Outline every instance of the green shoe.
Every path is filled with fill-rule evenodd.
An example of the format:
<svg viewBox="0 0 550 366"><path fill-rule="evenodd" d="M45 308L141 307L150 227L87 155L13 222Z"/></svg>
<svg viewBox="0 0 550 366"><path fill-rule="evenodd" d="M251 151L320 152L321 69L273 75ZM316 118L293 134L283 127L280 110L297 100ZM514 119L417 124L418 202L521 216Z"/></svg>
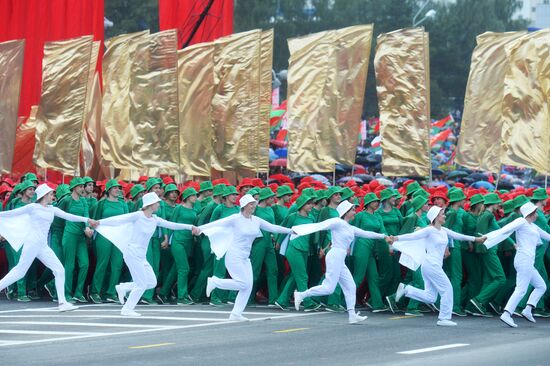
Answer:
<svg viewBox="0 0 550 366"><path fill-rule="evenodd" d="M416 309L412 309L410 310L406 310L405 313L406 316L410 316L421 317L425 315L420 311L421 310Z"/></svg>
<svg viewBox="0 0 550 366"><path fill-rule="evenodd" d="M165 304L169 302L168 298L165 296L159 294L155 297L157 301L160 304Z"/></svg>
<svg viewBox="0 0 550 366"><path fill-rule="evenodd" d="M28 291L28 296L31 300L36 301L36 300L40 300L42 298L38 295L37 291L32 290L34 291Z"/></svg>
<svg viewBox="0 0 550 366"><path fill-rule="evenodd" d="M96 294L91 294L89 297L90 301L95 304L99 304L103 303L103 302L100 296Z"/></svg>
<svg viewBox="0 0 550 366"><path fill-rule="evenodd" d="M14 299L14 292L13 290L8 288L7 290L6 288L6 296L7 300L11 300Z"/></svg>
<svg viewBox="0 0 550 366"><path fill-rule="evenodd" d="M82 303L88 303L88 302L84 296L82 295L80 296L74 296L73 299L75 302Z"/></svg>
<svg viewBox="0 0 550 366"><path fill-rule="evenodd" d="M492 311L497 315L501 315L503 312L503 310L501 306L493 302L489 302L489 306Z"/></svg>
<svg viewBox="0 0 550 366"><path fill-rule="evenodd" d="M456 316L463 317L467 316L467 314L464 310L460 309L457 309L452 311L452 314Z"/></svg>
<svg viewBox="0 0 550 366"><path fill-rule="evenodd" d="M316 303L313 304L306 307L304 307L304 311L307 312L312 312L316 311L321 308L321 305Z"/></svg>
<svg viewBox="0 0 550 366"><path fill-rule="evenodd" d="M377 308L373 308L371 311L374 313L378 313L390 311L390 308L388 306L384 305L381 307Z"/></svg>
<svg viewBox="0 0 550 366"><path fill-rule="evenodd" d="M146 299L144 299L142 298L139 303L141 304L148 305L156 305L157 303L152 300Z"/></svg>
<svg viewBox="0 0 550 366"><path fill-rule="evenodd" d="M119 303L118 297L115 295L108 294L107 296L106 294L104 301L108 303Z"/></svg>
<svg viewBox="0 0 550 366"><path fill-rule="evenodd" d="M432 311L430 307L429 307L425 304L419 304L419 306L418 308L420 312L425 313L431 313Z"/></svg>
<svg viewBox="0 0 550 366"><path fill-rule="evenodd" d="M340 306L338 305L326 305L325 308L326 311L333 312L340 312L342 311Z"/></svg>
<svg viewBox="0 0 550 366"><path fill-rule="evenodd" d="M274 302L276 303L274 303L276 307L277 307L281 310L285 311L289 310L288 306L281 303L277 301Z"/></svg>
<svg viewBox="0 0 550 366"><path fill-rule="evenodd" d="M48 294L53 300L54 297L58 297L56 295L55 287L50 285L51 284L46 284L45 283L44 288Z"/></svg>
<svg viewBox="0 0 550 366"><path fill-rule="evenodd" d="M550 313L542 309L535 309L533 312L533 316L535 317L546 318L550 318Z"/></svg>
<svg viewBox="0 0 550 366"><path fill-rule="evenodd" d="M20 295L22 296L18 296L17 299L18 302L29 302L32 300L26 295Z"/></svg>
<svg viewBox="0 0 550 366"><path fill-rule="evenodd" d="M392 313L396 313L400 310L399 309L395 300L395 296L394 294L392 295L386 296L386 300L390 309Z"/></svg>
<svg viewBox="0 0 550 366"><path fill-rule="evenodd" d="M179 299L178 299L176 304L179 305L184 306L189 305L193 305L194 303L190 298L186 297L187 298Z"/></svg>
<svg viewBox="0 0 550 366"><path fill-rule="evenodd" d="M481 316L485 316L487 315L487 311L484 306L483 304L482 304L474 298L470 300L470 304L472 304Z"/></svg>
<svg viewBox="0 0 550 366"><path fill-rule="evenodd" d="M211 299L209 303L209 304L213 306L220 307L225 305L221 300L214 298L216 299Z"/></svg>

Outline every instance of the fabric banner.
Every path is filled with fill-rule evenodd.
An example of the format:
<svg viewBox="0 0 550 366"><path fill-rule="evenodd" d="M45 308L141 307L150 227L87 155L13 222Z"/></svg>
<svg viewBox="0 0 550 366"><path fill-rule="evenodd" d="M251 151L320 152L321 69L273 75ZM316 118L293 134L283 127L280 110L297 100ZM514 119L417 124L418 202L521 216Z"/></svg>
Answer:
<svg viewBox="0 0 550 366"><path fill-rule="evenodd" d="M259 53L260 61L259 75L260 91L260 105L256 140L257 144L256 157L252 154L251 158L256 162L255 171L265 173L269 172L269 155L270 133L270 120L272 89L272 69L273 51L274 31L271 29L261 33L260 54Z"/></svg>
<svg viewBox="0 0 550 366"><path fill-rule="evenodd" d="M19 100L21 85L24 56L24 52L25 40L15 40L6 42L0 43L0 129L3 133L0 137L0 174L11 171L14 153L15 142L18 116Z"/></svg>
<svg viewBox="0 0 550 366"><path fill-rule="evenodd" d="M211 176L211 157L213 153L212 141L213 137L213 130L211 116L211 104L214 92L214 66L213 62L214 48L214 43L202 43L178 51L178 88L180 132L179 136L180 152L180 161L183 172L188 175Z"/></svg>
<svg viewBox="0 0 550 366"><path fill-rule="evenodd" d="M16 138L14 152L14 157L12 167L12 174L23 175L29 171L28 167L33 166L33 155L35 142L36 117L38 110L38 106L33 106L30 111L30 115L28 118L19 116L17 124Z"/></svg>
<svg viewBox="0 0 550 366"><path fill-rule="evenodd" d="M544 74L539 74L540 66L548 62L550 42L550 29L544 29L523 36L512 43L507 44L505 48L509 66L504 81L504 96L502 102L502 139L501 160L503 164L533 168L540 174L550 174L550 114L548 108L548 96L545 92L543 83L547 83L550 74L548 68L544 69Z"/></svg>
<svg viewBox="0 0 550 366"><path fill-rule="evenodd" d="M212 157L212 167L220 171L233 170L241 168L255 170L258 162L253 159L257 157L258 122L260 115L260 70L261 30L253 30L248 32L240 33L221 38L215 41L214 65L214 77L215 91L212 103L212 118L214 129L214 153Z"/></svg>
<svg viewBox="0 0 550 366"><path fill-rule="evenodd" d="M496 173L500 173L501 159L500 155L501 143L495 143L502 132L502 99L504 92L504 79L508 66L508 62L505 51L504 46L526 34L526 32L513 32L501 33L487 32L477 36L477 45L473 52L472 57L469 76L464 103L464 109L455 162L468 168Z"/></svg>
<svg viewBox="0 0 550 366"><path fill-rule="evenodd" d="M288 168L293 171L308 172L329 172L334 170L336 163L354 166L357 138L360 128L361 117L373 29L373 25L359 25L347 28L322 32L288 40L290 53L288 77Z"/></svg>
<svg viewBox="0 0 550 366"><path fill-rule="evenodd" d="M36 143L33 158L34 164L40 167L55 169L73 175L78 168L83 123L85 116L85 112L91 55L92 51L92 35L66 40L46 43L44 47L43 76L41 99L38 110L36 128Z"/></svg>
<svg viewBox="0 0 550 366"><path fill-rule="evenodd" d="M102 160L102 165L111 165L117 168L125 168L140 167L139 162L134 161L132 155L133 145L137 138L137 133L134 125L130 123L129 115L130 111L130 82L137 46L148 39L149 30L137 33L125 34L109 39L105 42L106 50L103 60L103 97L101 122L100 145Z"/></svg>
<svg viewBox="0 0 550 366"><path fill-rule="evenodd" d="M429 96L429 49L428 45L429 35L421 28L409 28L379 35L377 41L376 53L374 62L377 84L377 91L381 122L380 128L382 155L382 171L385 176L429 176L431 167L430 146L430 130L431 126Z"/></svg>

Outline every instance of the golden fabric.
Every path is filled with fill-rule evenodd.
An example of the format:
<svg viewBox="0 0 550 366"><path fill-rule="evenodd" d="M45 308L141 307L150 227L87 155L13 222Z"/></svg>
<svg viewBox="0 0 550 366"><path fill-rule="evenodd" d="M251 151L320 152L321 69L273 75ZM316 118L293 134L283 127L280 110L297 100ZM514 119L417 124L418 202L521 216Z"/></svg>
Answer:
<svg viewBox="0 0 550 366"><path fill-rule="evenodd" d="M473 169L500 173L501 159L500 155L501 145L498 141L502 131L502 99L504 91L504 79L508 64L505 52L504 46L517 39L527 33L523 31L502 33L487 32L477 36L477 45L473 52L472 57L468 82L465 95L463 116L455 161L461 165Z"/></svg>
<svg viewBox="0 0 550 366"><path fill-rule="evenodd" d="M90 63L92 48L92 36L85 36L68 40L45 43L44 50L42 89L36 124L36 142L33 159L34 163L39 167L55 169L70 174L74 174L78 168L80 147L83 122L85 117L85 112Z"/></svg>
<svg viewBox="0 0 550 366"><path fill-rule="evenodd" d="M548 109L548 97L545 93L543 82L546 83L550 75L547 68L543 74L539 74L539 67L547 62L548 52L550 45L550 29L545 29L528 34L505 46L509 66L504 81L504 92L502 112L502 144L501 157L502 163L517 166L530 167L543 174L550 174L550 117Z"/></svg>
<svg viewBox="0 0 550 366"><path fill-rule="evenodd" d="M253 160L258 156L257 130L260 113L260 65L261 33L260 29L246 32L235 34L215 40L214 65L214 80L215 90L212 102L212 117L214 132L214 153L212 157L212 167L218 171L232 170L240 168L255 170L258 162Z"/></svg>
<svg viewBox="0 0 550 366"><path fill-rule="evenodd" d="M374 63L377 82L377 91L381 122L380 127L382 154L382 171L385 176L429 176L431 167L430 143L429 74L428 55L429 57L428 34L421 28L410 28L379 35L378 38Z"/></svg>
<svg viewBox="0 0 550 366"><path fill-rule="evenodd" d="M214 91L214 67L213 63L214 43L201 43L178 51L178 88L180 133L179 137L180 151L180 160L182 171L189 175L210 176L211 168L211 157L213 153L212 141L213 137L213 131L211 117L211 104Z"/></svg>
<svg viewBox="0 0 550 366"><path fill-rule="evenodd" d="M326 172L333 171L336 163L354 165L355 155L361 117L373 29L373 25L359 25L347 28L316 33L303 37L288 40L290 53L288 79L288 168L293 171L310 172Z"/></svg>
<svg viewBox="0 0 550 366"><path fill-rule="evenodd" d="M266 173L269 171L269 155L270 133L270 119L272 88L272 69L273 49L274 31L272 29L261 32L260 57L260 73L259 77L260 81L260 106L257 133L257 157L250 156L256 163L255 171Z"/></svg>
<svg viewBox="0 0 550 366"><path fill-rule="evenodd" d="M24 57L25 40L16 40L0 43L0 129L1 133L0 140L0 173L11 171L14 152L18 116L19 100Z"/></svg>
<svg viewBox="0 0 550 366"><path fill-rule="evenodd" d="M14 152L14 160L12 166L12 174L18 175L22 175L28 172L28 168L32 163L35 142L36 116L38 111L38 106L34 104L31 108L28 118L19 116L17 124L16 140Z"/></svg>
<svg viewBox="0 0 550 366"><path fill-rule="evenodd" d="M166 172L176 172L179 168L179 131L177 69L178 64L177 49L177 30L172 29L150 35L137 46L131 77L130 90L130 123L135 129L136 139L132 141L132 163L136 163L137 167L157 168Z"/></svg>
<svg viewBox="0 0 550 366"><path fill-rule="evenodd" d="M102 165L111 165L117 168L125 168L140 167L139 162L133 161L132 150L137 137L137 133L134 125L129 123L130 103L130 84L133 65L137 48L141 41L146 41L150 31L137 32L139 33L124 34L104 41L106 49L103 59L102 69L103 77L103 96L100 139L101 139L101 149Z"/></svg>

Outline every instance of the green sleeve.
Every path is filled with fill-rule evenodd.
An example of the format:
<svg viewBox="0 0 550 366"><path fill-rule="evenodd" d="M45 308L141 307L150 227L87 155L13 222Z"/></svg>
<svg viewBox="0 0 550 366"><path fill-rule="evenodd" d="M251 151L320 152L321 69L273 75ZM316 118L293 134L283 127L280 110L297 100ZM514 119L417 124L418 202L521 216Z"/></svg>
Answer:
<svg viewBox="0 0 550 366"><path fill-rule="evenodd" d="M219 205L214 209L210 218L210 222L212 222L218 220L221 216L223 205Z"/></svg>
<svg viewBox="0 0 550 366"><path fill-rule="evenodd" d="M399 232L400 235L414 232L416 225L417 219L416 214L413 214L408 216L404 219L403 224Z"/></svg>

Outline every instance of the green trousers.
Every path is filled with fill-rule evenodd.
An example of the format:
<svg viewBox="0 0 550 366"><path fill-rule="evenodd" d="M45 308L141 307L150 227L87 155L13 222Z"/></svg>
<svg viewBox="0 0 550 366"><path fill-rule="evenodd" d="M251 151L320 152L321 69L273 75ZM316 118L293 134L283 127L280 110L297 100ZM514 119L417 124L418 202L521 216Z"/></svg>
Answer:
<svg viewBox="0 0 550 366"><path fill-rule="evenodd" d="M461 299L461 305L464 306L468 303L469 300L473 298L480 293L482 285L482 270L480 258L476 253L467 250L463 250L462 255L464 266L466 270L466 275L467 275L465 284L462 290Z"/></svg>
<svg viewBox="0 0 550 366"><path fill-rule="evenodd" d="M177 282L177 299L180 300L187 298L189 294L188 291L189 276L190 270L190 261L193 248L193 242L176 242L178 241L172 243L170 250L173 257L174 263L161 288L160 293L162 296L169 297L172 286Z"/></svg>
<svg viewBox="0 0 550 366"><path fill-rule="evenodd" d="M545 255L549 244L542 244L544 245L537 246L536 250L534 267L539 273L544 280L548 289L550 285L548 279L548 274L545 267L544 261ZM529 296L533 289L533 288L530 284L526 294L519 304L518 307L522 308L526 307ZM536 307L537 309L544 310L546 304L544 303L548 293L548 290L541 298L538 303Z"/></svg>
<svg viewBox="0 0 550 366"><path fill-rule="evenodd" d="M493 299L505 284L506 278L495 248L494 248L484 253L478 254L483 272L482 279L483 284L480 293L475 298L476 300L485 305Z"/></svg>
<svg viewBox="0 0 550 366"><path fill-rule="evenodd" d="M258 287L258 280L263 266L265 263L265 272L267 281L268 293L268 300L269 304L274 304L278 296L278 271L276 253L272 243L267 244L267 243L260 242L253 245L251 249L250 257L253 273L253 286L250 299L253 303Z"/></svg>
<svg viewBox="0 0 550 366"><path fill-rule="evenodd" d="M196 282L192 288L190 295L193 301L197 302L204 298L205 298L205 292L207 280L208 277L212 276L215 256L211 251L210 242L206 237L201 237L200 247L202 254L203 259L201 265L201 269L197 276Z"/></svg>
<svg viewBox="0 0 550 366"><path fill-rule="evenodd" d="M86 236L82 233L75 234L65 231L62 239L63 253L65 272L65 291L67 299L70 299L74 297L82 297L86 278L88 273L89 263L89 259ZM76 284L73 283L76 275Z"/></svg>
<svg viewBox="0 0 550 366"><path fill-rule="evenodd" d="M162 288L165 282L170 281L169 276L175 276L175 266L173 254L170 246L164 250L161 246L160 251L160 266L158 278L159 278L159 284ZM170 293L167 294L170 295Z"/></svg>
<svg viewBox="0 0 550 366"><path fill-rule="evenodd" d="M460 246L456 246L450 249L450 255L444 262L444 269L446 273L450 280L453 290L453 311L458 312L462 311L461 303L461 299L462 285L463 275L462 250Z"/></svg>
<svg viewBox="0 0 550 366"><path fill-rule="evenodd" d="M377 241L374 248L376 256L378 260L379 284L382 296L387 296L393 294L395 290L392 291L393 284L394 280L393 281L394 274L393 257L394 256L390 255L389 248L386 242L382 241Z"/></svg>
<svg viewBox="0 0 550 366"><path fill-rule="evenodd" d="M356 243L354 246L354 250L352 255L353 269L353 276L357 289L366 277L370 295L370 303L373 309L380 309L384 307L380 289L380 281L375 259L375 243L370 242L368 243Z"/></svg>
<svg viewBox="0 0 550 366"><path fill-rule="evenodd" d="M159 238L152 237L150 241L146 255L147 262L150 264L158 280L159 275L160 257L160 244L162 240ZM155 293L155 288L146 291L142 297L145 300L151 302L153 301L153 297Z"/></svg>
<svg viewBox="0 0 550 366"><path fill-rule="evenodd" d="M5 249L6 247L6 255L8 262L8 270L11 270L19 261L20 256L22 251L21 247L19 251L15 251L10 244L6 242ZM17 290L17 296L26 296L27 293L26 288L26 281L27 277L25 276L18 281L17 281L15 285L10 286L12 292ZM10 291L10 289L7 290Z"/></svg>
<svg viewBox="0 0 550 366"><path fill-rule="evenodd" d="M508 299L512 293L515 287L516 283L516 271L513 263L514 261L514 255L506 255L505 252L497 252L502 266L505 273L506 280L504 285L494 298L494 303L503 307L504 307Z"/></svg>
<svg viewBox="0 0 550 366"><path fill-rule="evenodd" d="M119 249L114 246L111 242L98 233L95 242L96 265L91 284L90 293L92 295L97 295L107 297L111 297L115 295L114 287L118 284L122 270L123 260L122 254ZM104 282L107 272L109 272L108 276L107 287L104 286Z"/></svg>
<svg viewBox="0 0 550 366"><path fill-rule="evenodd" d="M289 306L290 299L296 289L300 292L305 292L308 288L308 275L307 271L308 259L309 256L307 251L301 251L292 246L288 246L285 254L291 270L287 280L283 287L277 300L278 303L284 306ZM316 304L314 302L311 298L305 298L303 304L304 307L310 307Z"/></svg>

